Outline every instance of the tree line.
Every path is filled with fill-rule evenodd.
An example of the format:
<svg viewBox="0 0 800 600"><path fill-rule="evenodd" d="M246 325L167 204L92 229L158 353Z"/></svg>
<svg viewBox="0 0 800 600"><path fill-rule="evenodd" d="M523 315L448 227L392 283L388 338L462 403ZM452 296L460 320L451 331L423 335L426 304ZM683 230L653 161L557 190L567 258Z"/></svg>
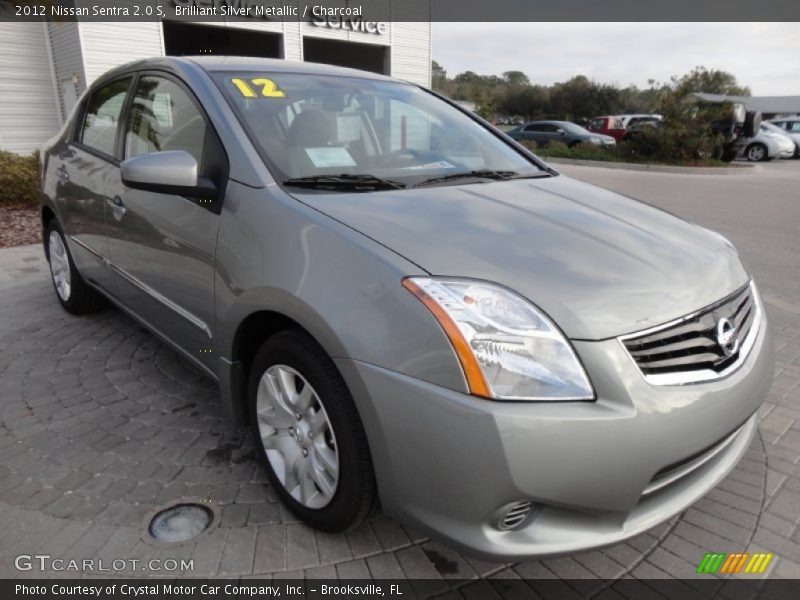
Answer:
<svg viewBox="0 0 800 600"><path fill-rule="evenodd" d="M633 85L622 87L596 82L583 75L577 75L566 81L549 85L533 83L527 75L520 71L507 71L500 75L481 75L469 70L450 78L442 65L432 61L432 88L455 100L475 102L479 114L485 118L508 117L519 117L524 120L551 119L582 121L599 115L657 112L664 99L679 89L683 93L699 92L750 96L750 88L740 86L733 74L700 66L682 76L674 76L667 82L648 81L648 87L643 89Z"/></svg>

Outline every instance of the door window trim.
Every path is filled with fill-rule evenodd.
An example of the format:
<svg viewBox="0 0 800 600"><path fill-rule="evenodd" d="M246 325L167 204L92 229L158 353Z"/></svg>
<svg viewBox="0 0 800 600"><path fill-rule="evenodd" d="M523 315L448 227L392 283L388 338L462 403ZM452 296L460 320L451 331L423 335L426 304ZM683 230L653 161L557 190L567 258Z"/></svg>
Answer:
<svg viewBox="0 0 800 600"><path fill-rule="evenodd" d="M121 160L125 160L125 143L124 134L127 133L127 127L136 94L138 90L140 80L144 77L154 77L164 79L173 83L186 94L188 98L203 119L207 131L210 129L216 132L210 119L204 108L190 88L179 78L170 72L151 69L136 71L136 76L135 87L129 91L129 97L123 107L123 120L124 126L122 134L118 140L116 151Z"/></svg>
<svg viewBox="0 0 800 600"><path fill-rule="evenodd" d="M141 78L149 76L164 79L173 83L183 91L205 122L206 136L203 152L204 158L209 144L213 142L221 153L225 163L220 166L220 181L214 183L218 186L218 196L212 204L200 204L199 200L184 196L186 200L198 205L216 214L220 214L230 174L230 159L222 139L208 114L192 89L185 81L171 71L157 69L153 67L132 72L133 79L133 87L129 89L127 99L123 106L123 110L120 124L122 128L117 140L115 151L120 158L117 165L126 159L125 152L125 136L131 112Z"/></svg>
<svg viewBox="0 0 800 600"><path fill-rule="evenodd" d="M123 132L121 128L125 121L126 107L131 98L132 86L137 80L136 73L126 73L98 83L91 87L79 108L76 125L72 134L70 143L80 149L118 167L120 163L119 152L119 141ZM130 80L122 105L115 135L114 156L110 155L88 145L84 144L82 140L85 122L90 102L95 93L104 88L127 79Z"/></svg>

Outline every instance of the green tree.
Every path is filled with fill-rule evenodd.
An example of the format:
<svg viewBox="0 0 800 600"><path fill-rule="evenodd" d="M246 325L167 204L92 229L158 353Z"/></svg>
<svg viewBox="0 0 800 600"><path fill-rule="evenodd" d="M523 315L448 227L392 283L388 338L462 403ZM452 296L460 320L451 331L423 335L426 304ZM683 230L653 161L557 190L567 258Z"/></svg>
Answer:
<svg viewBox="0 0 800 600"><path fill-rule="evenodd" d="M709 93L729 95L748 96L752 94L749 87L739 86L736 77L732 74L724 71L712 69L708 69L702 65L694 68L691 72L679 78L672 77L672 88L680 88L690 93Z"/></svg>
<svg viewBox="0 0 800 600"><path fill-rule="evenodd" d="M729 73L697 67L686 75L672 77L668 85L651 84L656 97L655 110L665 118L661 127L645 130L633 138L631 146L633 152L644 154L666 161L694 162L722 157L725 140L723 135L715 131L713 124L731 119L731 104L712 104L699 101L694 94L700 92L733 95L749 95L749 89L738 85L735 76Z"/></svg>
<svg viewBox="0 0 800 600"><path fill-rule="evenodd" d="M437 91L444 91L447 81L447 72L439 63L434 60L431 64L432 72L432 88Z"/></svg>
<svg viewBox="0 0 800 600"><path fill-rule="evenodd" d="M530 81L527 75L520 71L507 71L502 74L504 82L511 86L530 86Z"/></svg>

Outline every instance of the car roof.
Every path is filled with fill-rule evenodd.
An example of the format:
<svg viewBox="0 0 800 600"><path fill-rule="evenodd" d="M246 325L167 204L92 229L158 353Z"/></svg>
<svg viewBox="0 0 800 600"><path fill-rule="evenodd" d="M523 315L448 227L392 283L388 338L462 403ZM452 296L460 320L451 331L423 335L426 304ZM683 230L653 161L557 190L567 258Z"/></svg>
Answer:
<svg viewBox="0 0 800 600"><path fill-rule="evenodd" d="M120 65L99 77L97 81L104 81L130 71L167 68L178 72L190 66L201 69L209 73L231 71L262 71L276 73L295 73L311 75L328 75L408 83L401 80L375 73L349 68L317 63L255 57L200 55L196 56L173 56L146 58Z"/></svg>
<svg viewBox="0 0 800 600"><path fill-rule="evenodd" d="M317 75L327 75L346 76L393 81L398 81L385 75L344 67L318 63L243 56L222 56L200 55L183 57L198 65L206 71L238 71L267 70L273 72L310 74Z"/></svg>

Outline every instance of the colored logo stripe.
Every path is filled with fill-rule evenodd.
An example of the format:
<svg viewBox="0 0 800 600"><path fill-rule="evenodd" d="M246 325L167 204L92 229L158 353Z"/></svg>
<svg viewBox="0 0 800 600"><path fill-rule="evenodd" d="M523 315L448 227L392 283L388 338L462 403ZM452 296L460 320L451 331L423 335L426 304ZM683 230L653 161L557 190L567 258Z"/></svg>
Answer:
<svg viewBox="0 0 800 600"><path fill-rule="evenodd" d="M706 553L696 572L710 574L718 573L723 574L737 574L741 572L753 574L759 574L764 572L773 557L772 553L757 553L751 554L746 552L729 554L723 553Z"/></svg>

